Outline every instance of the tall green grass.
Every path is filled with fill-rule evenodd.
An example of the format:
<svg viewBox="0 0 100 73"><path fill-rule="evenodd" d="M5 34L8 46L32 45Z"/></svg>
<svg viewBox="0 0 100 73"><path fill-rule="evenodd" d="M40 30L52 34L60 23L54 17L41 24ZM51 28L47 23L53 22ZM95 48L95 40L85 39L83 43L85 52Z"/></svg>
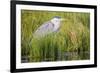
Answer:
<svg viewBox="0 0 100 73"><path fill-rule="evenodd" d="M26 57L28 58L28 62L33 62L50 61L55 61L72 60L82 60L89 59L90 57L90 24L90 15L89 13L85 13L69 12L58 12L42 11L26 10L22 10L21 13L21 55L23 57L21 58ZM51 34L45 36L45 37L38 39L33 37L33 34L37 29L39 27L45 22L53 18L55 16L59 16L65 19L66 20L61 22L61 27L59 31L55 33L51 33ZM89 53L84 53L87 52Z"/></svg>

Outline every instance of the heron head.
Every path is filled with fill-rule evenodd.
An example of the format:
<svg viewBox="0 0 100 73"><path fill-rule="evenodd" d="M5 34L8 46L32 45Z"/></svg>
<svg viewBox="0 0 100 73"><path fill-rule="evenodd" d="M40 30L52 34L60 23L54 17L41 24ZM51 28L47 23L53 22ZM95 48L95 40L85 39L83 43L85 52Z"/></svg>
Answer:
<svg viewBox="0 0 100 73"><path fill-rule="evenodd" d="M51 18L51 22L53 22L55 24L60 24L62 20L65 20L59 16L55 16L55 18L54 16L52 20Z"/></svg>

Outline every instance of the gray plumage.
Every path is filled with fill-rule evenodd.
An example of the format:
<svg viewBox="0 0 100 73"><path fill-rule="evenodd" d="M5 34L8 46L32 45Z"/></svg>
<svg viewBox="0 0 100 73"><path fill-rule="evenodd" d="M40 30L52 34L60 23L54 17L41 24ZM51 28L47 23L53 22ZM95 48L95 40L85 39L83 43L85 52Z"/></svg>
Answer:
<svg viewBox="0 0 100 73"><path fill-rule="evenodd" d="M45 24L43 24L35 31L33 35L37 37L42 37L46 35L51 33L56 32L59 30L61 22L61 18L57 16L55 17L49 21L44 23Z"/></svg>
<svg viewBox="0 0 100 73"><path fill-rule="evenodd" d="M46 23L45 23L35 31L34 35L39 36L45 36L45 35L53 32L52 29L53 31L54 25L52 22L48 22Z"/></svg>

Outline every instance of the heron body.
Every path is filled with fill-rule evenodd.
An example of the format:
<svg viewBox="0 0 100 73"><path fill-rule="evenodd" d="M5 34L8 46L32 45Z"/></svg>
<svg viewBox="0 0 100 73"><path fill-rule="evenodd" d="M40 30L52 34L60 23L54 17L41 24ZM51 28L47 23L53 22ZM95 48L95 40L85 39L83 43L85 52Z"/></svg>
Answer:
<svg viewBox="0 0 100 73"><path fill-rule="evenodd" d="M55 17L49 21L44 23L45 24L43 24L35 31L34 35L38 37L41 36L39 37L44 36L51 33L56 32L59 30L61 23L61 18L56 16L57 17Z"/></svg>

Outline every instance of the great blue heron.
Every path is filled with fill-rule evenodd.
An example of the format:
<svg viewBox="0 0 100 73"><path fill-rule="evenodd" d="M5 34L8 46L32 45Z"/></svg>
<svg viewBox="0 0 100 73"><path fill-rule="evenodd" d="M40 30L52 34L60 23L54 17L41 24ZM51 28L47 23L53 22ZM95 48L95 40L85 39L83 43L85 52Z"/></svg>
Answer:
<svg viewBox="0 0 100 73"><path fill-rule="evenodd" d="M51 33L56 32L59 30L61 23L62 20L65 20L61 18L62 17L56 16L54 17L49 21L46 22L39 27L33 34L33 35L38 37L42 37L46 35Z"/></svg>
<svg viewBox="0 0 100 73"><path fill-rule="evenodd" d="M55 32L58 32L61 26L61 21L64 20L66 20L58 16L56 16L54 17L50 20L41 25L38 29L37 27L37 30L34 32L33 33L32 37L30 38L29 45L29 47L31 43L32 45L32 39L37 39L35 40L42 38L40 37L44 37L49 34L55 33L56 34ZM56 58L59 59L61 58L61 51L59 49L58 52L60 55Z"/></svg>

